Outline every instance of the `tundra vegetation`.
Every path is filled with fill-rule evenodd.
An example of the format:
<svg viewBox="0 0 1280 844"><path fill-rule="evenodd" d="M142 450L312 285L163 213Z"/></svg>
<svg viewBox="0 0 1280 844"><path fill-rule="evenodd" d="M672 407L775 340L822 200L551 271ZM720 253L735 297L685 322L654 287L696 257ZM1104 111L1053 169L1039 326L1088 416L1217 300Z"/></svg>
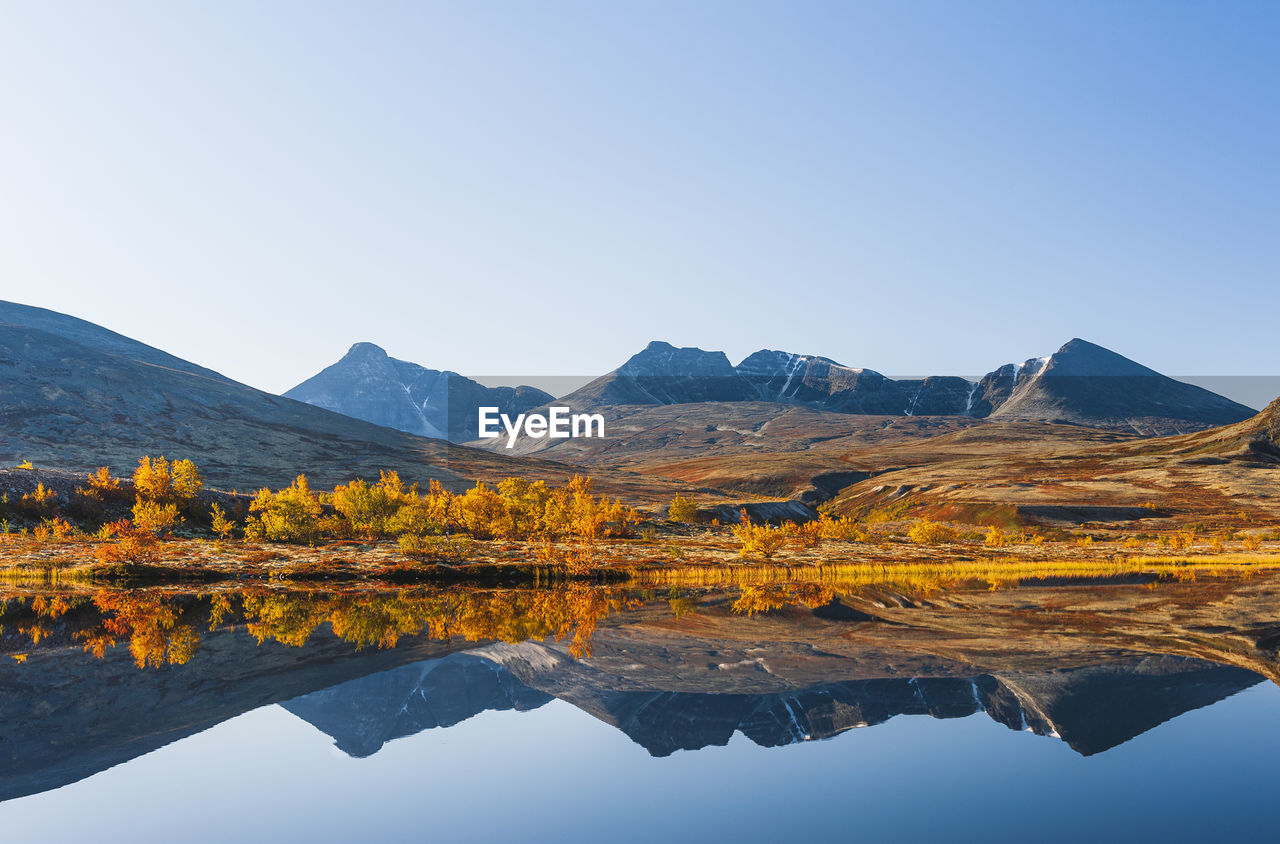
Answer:
<svg viewBox="0 0 1280 844"><path fill-rule="evenodd" d="M1273 545L1280 535L1243 511L1228 524L1181 523L1164 531L1039 529L1017 524L1010 513L991 514L988 524L955 522L954 516L895 503L855 515L822 510L811 521L768 524L753 519L744 508L730 525L703 518L693 497L679 494L666 505L665 519L593 490L593 479L578 474L562 485L515 477L454 492L434 480L424 488L406 483L392 470L320 491L301 474L288 486L245 495L206 489L200 469L190 460L143 456L128 477L116 477L104 466L68 485L33 468L23 470L24 483L0 495L0 571L13 578L21 574L130 580L143 574L154 579L368 579L397 582L478 577L485 566L525 571L521 576L630 577L646 569L864 566L871 570L922 566L954 572L958 562L976 560L981 572L999 568L1017 577L1047 576L1087 561L1145 571L1161 565L1184 568L1215 560L1234 567L1269 566L1280 562Z"/></svg>

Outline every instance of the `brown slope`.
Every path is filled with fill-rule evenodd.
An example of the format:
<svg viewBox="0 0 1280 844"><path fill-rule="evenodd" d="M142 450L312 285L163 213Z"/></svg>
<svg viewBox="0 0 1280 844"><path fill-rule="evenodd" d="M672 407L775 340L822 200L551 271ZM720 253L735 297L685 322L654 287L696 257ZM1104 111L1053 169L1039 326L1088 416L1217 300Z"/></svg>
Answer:
<svg viewBox="0 0 1280 844"><path fill-rule="evenodd" d="M690 459L719 458L780 452L845 452L863 447L916 440L980 425L984 422L963 417L920 416L916 417L855 415L769 402L704 403L653 406L625 405L602 408L598 411L605 419L604 438L520 439L511 450L506 448L506 438L469 443L500 454L533 455L586 465L624 467L644 467Z"/></svg>
<svg viewBox="0 0 1280 844"><path fill-rule="evenodd" d="M994 425L862 457L861 462L880 469L879 475L844 489L832 504L837 512L856 513L893 506L910 515L929 515L990 523L1003 521L1068 526L1090 523L1120 526L1173 527L1189 523L1206 523L1220 530L1254 530L1280 523L1280 500L1276 487L1280 462L1272 450L1276 405L1249 421L1200 433L1147 440L1072 426Z"/></svg>

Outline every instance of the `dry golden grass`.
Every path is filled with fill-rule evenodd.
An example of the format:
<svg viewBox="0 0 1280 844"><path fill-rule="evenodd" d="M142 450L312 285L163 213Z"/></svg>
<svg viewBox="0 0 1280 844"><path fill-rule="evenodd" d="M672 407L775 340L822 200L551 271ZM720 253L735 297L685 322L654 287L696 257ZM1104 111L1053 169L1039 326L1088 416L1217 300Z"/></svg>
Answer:
<svg viewBox="0 0 1280 844"><path fill-rule="evenodd" d="M961 581L985 581L995 585L1034 579L1097 579L1139 574L1184 578L1198 575L1248 575L1260 571L1280 571L1280 554L1266 555L1226 554L1200 557L1120 557L1090 560L1033 561L959 560L883 564L867 563L791 566L773 565L719 565L668 567L639 570L632 573L633 582L645 586L691 587L743 586L787 582L812 582L852 588L882 584L901 584L924 589L933 589Z"/></svg>

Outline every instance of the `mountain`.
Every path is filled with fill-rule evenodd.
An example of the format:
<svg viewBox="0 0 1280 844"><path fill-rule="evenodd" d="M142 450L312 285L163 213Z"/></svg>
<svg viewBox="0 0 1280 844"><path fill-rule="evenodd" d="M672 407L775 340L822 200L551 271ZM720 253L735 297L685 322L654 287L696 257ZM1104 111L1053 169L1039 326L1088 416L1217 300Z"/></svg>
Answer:
<svg viewBox="0 0 1280 844"><path fill-rule="evenodd" d="M1103 428L1132 429L1143 435L1179 433L1239 422L1255 415L1253 410L1200 387L1176 381L1102 347L1080 339L1073 339L1048 358L1028 361L1010 378L1006 378L1007 369L988 374L978 386L983 400L992 403L991 419L1063 422Z"/></svg>
<svg viewBox="0 0 1280 844"><path fill-rule="evenodd" d="M735 369L738 376L750 384L757 400L799 404L814 408L846 413L882 415L965 415L972 384L960 377L934 377L918 380L892 380L873 370L847 367L827 358L762 349L747 357Z"/></svg>
<svg viewBox="0 0 1280 844"><path fill-rule="evenodd" d="M440 659L419 662L375 673L293 699L281 705L286 710L333 737L338 748L352 757L367 757L378 751L385 743L429 729L450 727L484 711L529 711L550 702L553 696L528 688L498 664L468 653L454 653Z"/></svg>
<svg viewBox="0 0 1280 844"><path fill-rule="evenodd" d="M750 385L744 382L723 352L710 352L695 348L677 348L665 342L654 341L615 370L587 384L564 399L562 403L572 406L593 408L616 405L665 405L698 402L739 402L755 398Z"/></svg>
<svg viewBox="0 0 1280 844"><path fill-rule="evenodd" d="M552 401L554 396L530 386L488 388L455 372L434 370L389 357L383 349L371 343L357 343L336 363L283 394L287 397L359 419L421 436L462 442L478 438L477 407L496 406L501 412L513 416Z"/></svg>
<svg viewBox="0 0 1280 844"><path fill-rule="evenodd" d="M330 485L359 475L376 477L380 469L397 469L408 479L423 482L434 477L458 487L474 478L547 471L553 476L564 476L564 470L414 436L248 387L225 377L85 321L41 309L0 301L0 463L11 465L27 459L42 467L80 471L102 465L127 472L143 454L193 458L210 484L224 488L286 485L301 471L317 484Z"/></svg>
<svg viewBox="0 0 1280 844"><path fill-rule="evenodd" d="M501 652L504 666L528 686L550 692L620 730L655 757L726 744L736 731L761 747L776 747L833 737L851 729L879 725L901 715L926 715L940 719L961 718L980 713L1009 728L1059 738L1083 756L1093 755L1119 745L1184 712L1203 707L1262 682L1258 674L1239 668L1179 657L1126 655L1064 670L966 674L963 667L941 663L933 667L942 676L872 677L794 688L778 677L775 690L701 691L697 684L711 682L694 674L673 683L667 675L648 678L653 686L637 688L645 674L633 670L622 677L555 658L554 651L541 644L527 643L517 646L496 646L476 653Z"/></svg>
<svg viewBox="0 0 1280 844"><path fill-rule="evenodd" d="M390 741L431 729L450 727L484 711L531 711L558 697L616 728L655 757L727 744L736 731L763 748L830 738L852 729L878 725L903 715L925 715L940 719L962 718L981 713L1009 728L1059 738L1085 757L1113 748L1184 712L1209 705L1263 681L1252 671L1184 657L1123 654L1068 668L980 672L963 663L937 660L921 664L929 675L894 677L893 660L904 663L903 655L871 652L823 666L818 672L860 678L810 682L789 675L788 668L804 669L805 656L773 643L742 652L735 643L717 641L709 657L724 659L769 650L769 664L782 663L781 676L763 676L747 687L724 678L722 663L697 664L693 657L706 642L686 637L675 665L648 648L667 646L629 636L617 655L610 635L598 641L601 660L573 661L552 643L498 644L370 674L284 703L283 707L333 738L338 749L351 756L366 758ZM613 657L631 654L630 664L615 674Z"/></svg>
<svg viewBox="0 0 1280 844"><path fill-rule="evenodd" d="M769 350L756 351L734 367L724 354L654 342L614 371L561 399L571 407L596 409L627 405L668 405L707 402L769 402L847 414L890 416L943 416L1065 423L1136 432L1145 436L1187 432L1238 422L1251 416L1255 411L1207 390L1171 379L1106 349L1075 338L1050 356L1002 366L975 382L956 376L932 376L921 379L891 379L871 369L848 367L824 357Z"/></svg>
<svg viewBox="0 0 1280 844"><path fill-rule="evenodd" d="M23 328L45 333L105 354L117 356L154 367L174 370L228 383L235 383L219 374L97 325L78 318L41 308L0 300L0 328ZM0 359L0 365L13 362Z"/></svg>

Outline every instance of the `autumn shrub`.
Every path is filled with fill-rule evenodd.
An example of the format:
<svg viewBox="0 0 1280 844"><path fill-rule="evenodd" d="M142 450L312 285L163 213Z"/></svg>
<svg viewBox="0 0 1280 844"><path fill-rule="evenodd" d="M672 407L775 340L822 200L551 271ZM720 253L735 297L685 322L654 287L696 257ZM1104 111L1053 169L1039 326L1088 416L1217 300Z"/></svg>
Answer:
<svg viewBox="0 0 1280 844"><path fill-rule="evenodd" d="M462 529L474 537L488 539L505 534L510 530L507 510L503 498L496 490L480 481L455 501L455 512Z"/></svg>
<svg viewBox="0 0 1280 844"><path fill-rule="evenodd" d="M246 540L255 541L310 542L318 538L323 506L318 496L311 491L305 475L299 475L290 487L274 493L265 488L258 491L249 507L251 514L246 520L244 531Z"/></svg>
<svg viewBox="0 0 1280 844"><path fill-rule="evenodd" d="M155 534L148 530L136 527L126 519L104 526L104 532L107 536L114 537L115 541L108 544L100 545L95 551L95 556L99 562L106 564L149 564L157 562L160 558L160 552Z"/></svg>
<svg viewBox="0 0 1280 844"><path fill-rule="evenodd" d="M803 548L814 548L819 547L823 538L823 527L818 519L803 523L794 523L786 525L785 530L790 541Z"/></svg>
<svg viewBox="0 0 1280 844"><path fill-rule="evenodd" d="M23 494L21 501L22 510L33 516L42 517L52 516L56 508L57 500L57 495L53 490L46 488L41 481L32 492Z"/></svg>
<svg viewBox="0 0 1280 844"><path fill-rule="evenodd" d="M506 512L499 532L504 538L523 539L548 532L546 521L548 504L556 494L543 480L531 482L522 478L507 478L498 484L497 491L503 502Z"/></svg>
<svg viewBox="0 0 1280 844"><path fill-rule="evenodd" d="M668 507L667 514L670 521L682 523L693 523L696 519L698 508L694 498L681 495L677 495L671 501Z"/></svg>
<svg viewBox="0 0 1280 844"><path fill-rule="evenodd" d="M221 539L225 540L231 537L235 528L235 522L230 518L225 510L219 504L215 503L211 506L211 531Z"/></svg>
<svg viewBox="0 0 1280 844"><path fill-rule="evenodd" d="M822 539L866 542L871 540L871 534L858 520L848 516L834 517L825 512L820 515L818 523Z"/></svg>
<svg viewBox="0 0 1280 844"><path fill-rule="evenodd" d="M445 524L436 518L438 512L429 499L422 497L415 497L415 499L401 506L388 523L388 531L395 536L409 535L414 536L438 535L445 532Z"/></svg>
<svg viewBox="0 0 1280 844"><path fill-rule="evenodd" d="M145 456L139 459L139 464L133 474L134 489L138 497L154 502L183 505L200 493L203 488L203 478L195 464L190 459L182 459L170 462L163 456L156 458Z"/></svg>
<svg viewBox="0 0 1280 844"><path fill-rule="evenodd" d="M133 524L137 529L149 532L157 536L164 534L176 525L179 520L177 504L161 504L154 501L138 498L133 509Z"/></svg>
<svg viewBox="0 0 1280 844"><path fill-rule="evenodd" d="M124 493L120 479L111 475L108 467L103 466L88 475L86 493L98 499L104 501L122 497Z"/></svg>
<svg viewBox="0 0 1280 844"><path fill-rule="evenodd" d="M383 538L392 532L391 525L401 508L417 499L416 491L407 490L396 472L383 471L377 484L369 484L360 479L335 487L332 498L334 509L347 520L353 533L371 539Z"/></svg>
<svg viewBox="0 0 1280 844"><path fill-rule="evenodd" d="M991 547L1003 547L1006 543L1007 537L1004 531L997 526L991 526L988 530L984 539L984 544Z"/></svg>
<svg viewBox="0 0 1280 844"><path fill-rule="evenodd" d="M741 557L758 556L767 561L788 541L788 534L783 529L770 527L766 524L759 525L753 524L744 510L741 515L741 523L732 527L732 533L741 544L739 553Z"/></svg>
<svg viewBox="0 0 1280 844"><path fill-rule="evenodd" d="M636 534L634 527L644 520L639 511L634 508L625 505L619 500L611 500L603 496L601 502L605 511L604 530L606 536L621 537L632 537Z"/></svg>
<svg viewBox="0 0 1280 844"><path fill-rule="evenodd" d="M915 544L936 544L956 541L958 537L958 532L950 526L927 519L918 519L907 529L907 537Z"/></svg>
<svg viewBox="0 0 1280 844"><path fill-rule="evenodd" d="M568 539L587 544L606 536L623 537L633 535L635 526L643 520L640 512L606 496L594 497L590 478L575 475L565 487L551 488L544 481L531 482L517 478L505 479L495 489L480 481L465 493L446 501L438 493L434 497L449 508L444 524L453 524L470 535L483 539ZM430 514L440 511L440 503L430 503L433 496L429 492L426 510Z"/></svg>
<svg viewBox="0 0 1280 844"><path fill-rule="evenodd" d="M73 534L75 530L71 524L57 516L43 520L33 528L32 535L38 541L63 541Z"/></svg>

